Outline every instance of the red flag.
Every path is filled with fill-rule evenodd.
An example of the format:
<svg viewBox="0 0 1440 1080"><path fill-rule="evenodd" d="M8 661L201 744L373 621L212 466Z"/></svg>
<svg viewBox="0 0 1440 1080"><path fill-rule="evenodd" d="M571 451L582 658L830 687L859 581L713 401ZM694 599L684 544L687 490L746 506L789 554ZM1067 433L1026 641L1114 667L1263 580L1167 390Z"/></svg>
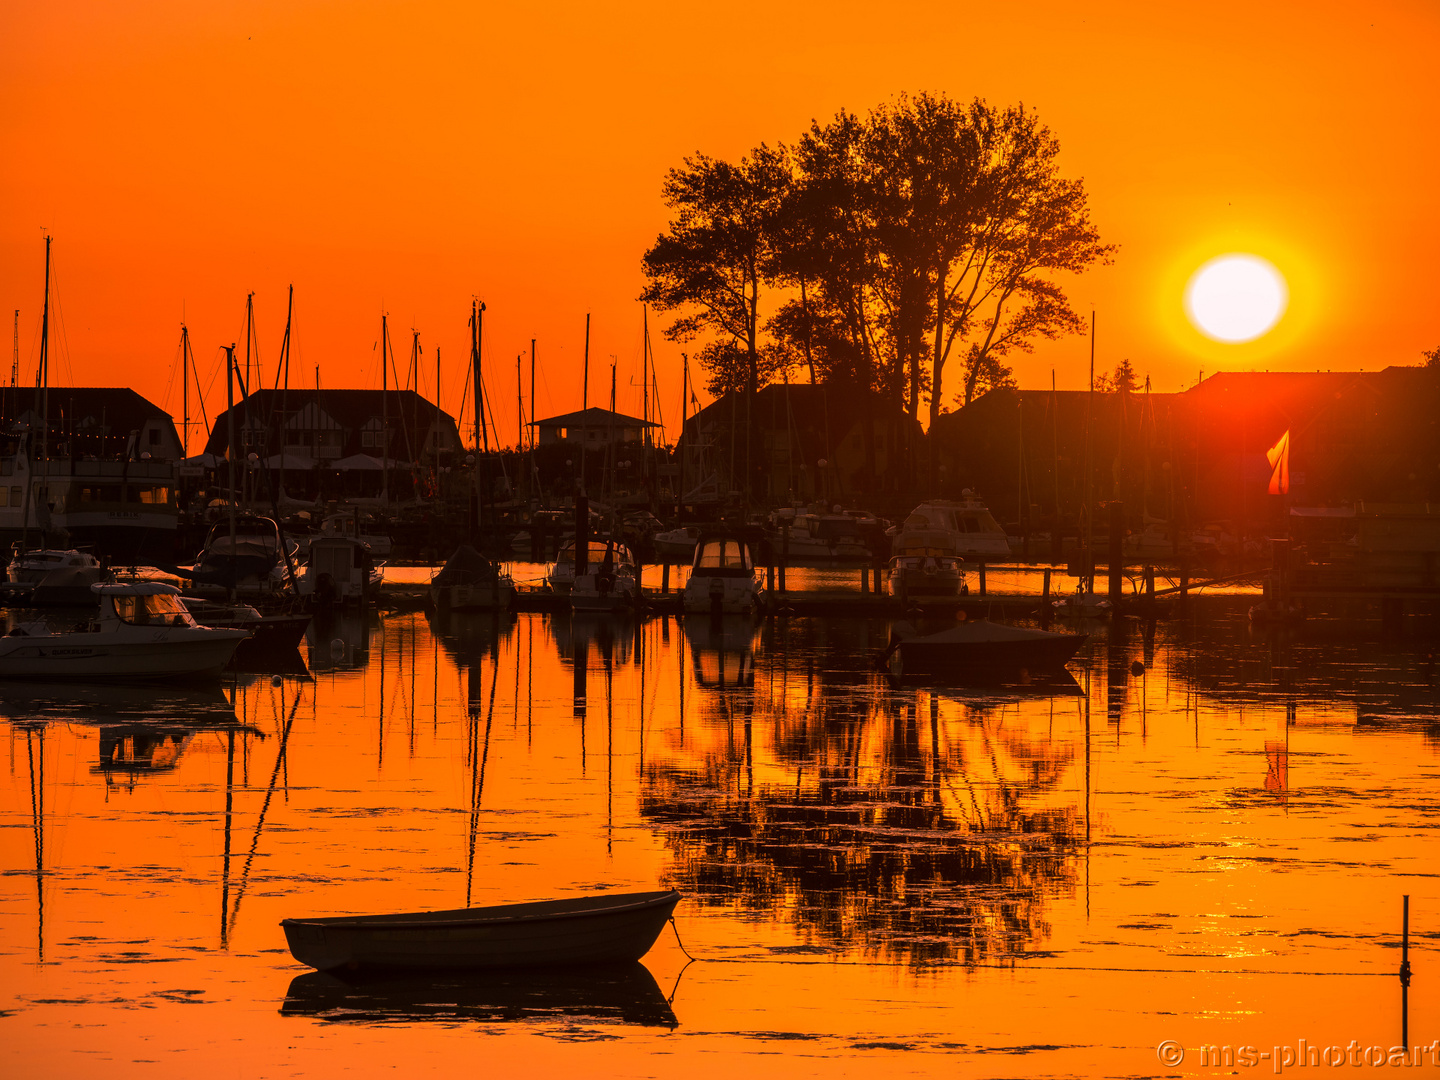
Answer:
<svg viewBox="0 0 1440 1080"><path fill-rule="evenodd" d="M1266 455L1272 470L1268 493L1284 495L1289 493L1289 433L1288 428L1271 449L1267 450Z"/></svg>

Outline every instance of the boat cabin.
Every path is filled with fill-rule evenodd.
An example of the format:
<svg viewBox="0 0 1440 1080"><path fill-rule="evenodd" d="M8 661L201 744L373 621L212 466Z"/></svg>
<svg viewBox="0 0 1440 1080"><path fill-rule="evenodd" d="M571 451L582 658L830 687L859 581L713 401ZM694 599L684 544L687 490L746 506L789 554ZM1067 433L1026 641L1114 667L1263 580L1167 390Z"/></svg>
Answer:
<svg viewBox="0 0 1440 1080"><path fill-rule="evenodd" d="M103 583L93 585L90 590L98 595L100 602L100 622L112 619L131 626L185 626L194 627L198 625L183 603L178 589L162 582L130 582L117 584Z"/></svg>
<svg viewBox="0 0 1440 1080"><path fill-rule="evenodd" d="M754 570L754 565L749 548L742 538L713 536L697 541L692 567L692 577L752 577Z"/></svg>

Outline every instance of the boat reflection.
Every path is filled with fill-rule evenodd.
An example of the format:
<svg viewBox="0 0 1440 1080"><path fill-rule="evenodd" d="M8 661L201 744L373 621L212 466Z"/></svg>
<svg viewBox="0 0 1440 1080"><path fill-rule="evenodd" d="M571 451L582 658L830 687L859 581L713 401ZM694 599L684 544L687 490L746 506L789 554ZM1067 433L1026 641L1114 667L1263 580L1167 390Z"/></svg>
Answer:
<svg viewBox="0 0 1440 1080"><path fill-rule="evenodd" d="M752 686L754 682L754 649L761 632L750 615L727 615L718 617L690 614L683 619L684 634L689 643L696 685L706 689L717 689Z"/></svg>
<svg viewBox="0 0 1440 1080"><path fill-rule="evenodd" d="M604 1023L676 1028L678 1020L649 970L639 962L568 969L510 969L445 975L425 974L374 979L352 979L321 972L302 974L292 981L280 1010L283 1016L311 1016L328 1022L377 1023L435 1020L446 1021L469 1020L491 1023L573 1019Z"/></svg>
<svg viewBox="0 0 1440 1080"><path fill-rule="evenodd" d="M348 610L343 608L316 615L305 634L309 646L310 670L315 673L345 674L362 670L369 662L372 612L365 608Z"/></svg>
<svg viewBox="0 0 1440 1080"><path fill-rule="evenodd" d="M219 690L101 685L9 684L0 706L0 716L32 724L76 723L99 728L98 759L89 772L104 776L108 784L122 778L132 790L141 777L174 771L193 738L201 732L236 732L258 734L257 730L241 722L233 706Z"/></svg>

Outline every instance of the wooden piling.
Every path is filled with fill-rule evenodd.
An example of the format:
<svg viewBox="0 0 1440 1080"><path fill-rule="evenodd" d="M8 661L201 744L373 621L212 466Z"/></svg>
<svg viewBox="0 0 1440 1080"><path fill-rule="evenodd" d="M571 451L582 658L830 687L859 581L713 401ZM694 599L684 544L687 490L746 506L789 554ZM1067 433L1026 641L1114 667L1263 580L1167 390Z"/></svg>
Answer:
<svg viewBox="0 0 1440 1080"><path fill-rule="evenodd" d="M1108 597L1113 607L1118 606L1123 596L1124 555L1123 542L1123 503L1113 500L1109 504L1108 576L1109 574Z"/></svg>
<svg viewBox="0 0 1440 1080"><path fill-rule="evenodd" d="M979 594L982 596L986 595L987 588L986 577L986 565L983 561L978 564L978 574Z"/></svg>
<svg viewBox="0 0 1440 1080"><path fill-rule="evenodd" d="M668 595L670 590L670 562L667 560L662 563L662 572L661 595ZM577 553L577 562L578 560L578 551Z"/></svg>

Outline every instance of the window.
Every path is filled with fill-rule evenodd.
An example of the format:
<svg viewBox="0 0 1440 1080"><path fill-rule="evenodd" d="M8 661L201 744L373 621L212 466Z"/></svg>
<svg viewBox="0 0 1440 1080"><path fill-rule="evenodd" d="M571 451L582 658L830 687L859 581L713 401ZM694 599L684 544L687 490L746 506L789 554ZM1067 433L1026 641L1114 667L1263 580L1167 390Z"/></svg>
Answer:
<svg viewBox="0 0 1440 1080"><path fill-rule="evenodd" d="M8 488L0 488L0 507L6 506L8 502Z"/></svg>
<svg viewBox="0 0 1440 1080"><path fill-rule="evenodd" d="M20 487L16 486L10 488L10 505L17 506L23 505L23 501Z"/></svg>
<svg viewBox="0 0 1440 1080"><path fill-rule="evenodd" d="M148 505L167 505L169 498L169 487L141 487L132 489L132 501Z"/></svg>
<svg viewBox="0 0 1440 1080"><path fill-rule="evenodd" d="M361 438L361 445L364 447L374 447L376 444L376 433L372 431L363 431Z"/></svg>
<svg viewBox="0 0 1440 1080"><path fill-rule="evenodd" d="M148 443L152 446L157 446L161 444L162 438L162 433L159 428L151 428L148 433Z"/></svg>
<svg viewBox="0 0 1440 1080"><path fill-rule="evenodd" d="M191 625L193 621L177 595L170 594L131 596L122 595L113 597L116 613L122 621L139 625Z"/></svg>

